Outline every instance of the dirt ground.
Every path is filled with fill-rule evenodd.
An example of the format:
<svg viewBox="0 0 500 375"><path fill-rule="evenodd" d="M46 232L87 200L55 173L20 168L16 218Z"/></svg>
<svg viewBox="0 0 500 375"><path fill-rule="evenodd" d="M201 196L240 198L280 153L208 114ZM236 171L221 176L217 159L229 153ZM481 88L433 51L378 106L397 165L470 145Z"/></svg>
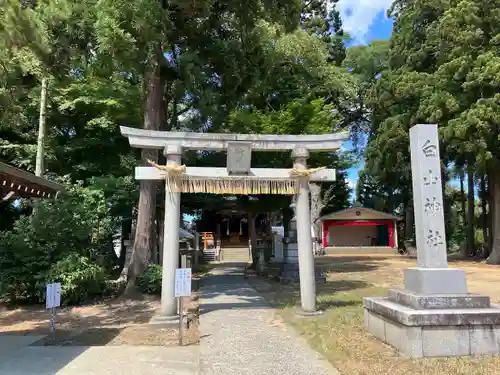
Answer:
<svg viewBox="0 0 500 375"><path fill-rule="evenodd" d="M361 255L357 256L343 255L336 256L317 258L317 265L325 271L331 280L354 280L365 281L373 285L386 288L393 287L402 287L403 283L403 269L416 266L416 259L394 255ZM468 288L470 293L477 293L490 296L492 301L497 303L500 302L500 265L489 265L484 262L464 261L449 260L449 267L458 268L465 270L467 275Z"/></svg>
<svg viewBox="0 0 500 375"><path fill-rule="evenodd" d="M22 335L31 334L48 335L33 345L83 345L87 346L102 345L178 345L178 327L161 328L153 324L147 324L160 308L160 300L158 296L151 296L138 293L125 298L121 297L90 305L57 309L55 321L56 331L50 335L50 311L42 306L35 306L12 308L0 305L0 335L10 334ZM199 343L198 322L199 308L198 304L197 287L198 280L193 281L193 297L184 303L188 314L188 327L184 333L183 345Z"/></svg>
<svg viewBox="0 0 500 375"><path fill-rule="evenodd" d="M317 283L318 306L326 313L314 319L305 319L297 316L294 312L300 300L298 284L285 284L273 281L267 278L248 278L253 286L262 293L269 303L277 308L277 318L292 327L306 339L310 344L336 367L342 375L436 375L500 375L500 357L469 357L408 359L403 357L393 348L376 339L364 330L362 299L367 296L386 296L387 288L402 286L403 278L402 269L415 266L417 260L397 256L375 255L336 255L336 256L317 258L317 265L325 271L328 281ZM490 296L493 302L500 302L500 267L473 262L451 261L449 266L465 269L470 292Z"/></svg>

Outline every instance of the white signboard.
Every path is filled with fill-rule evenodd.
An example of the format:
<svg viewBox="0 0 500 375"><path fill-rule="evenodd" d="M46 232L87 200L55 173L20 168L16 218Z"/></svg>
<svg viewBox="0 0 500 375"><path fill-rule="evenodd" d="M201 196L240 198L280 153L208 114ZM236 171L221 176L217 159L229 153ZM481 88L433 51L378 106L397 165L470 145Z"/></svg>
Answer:
<svg viewBox="0 0 500 375"><path fill-rule="evenodd" d="M53 283L51 284L47 284L46 289L46 308L52 308L59 307L61 303L61 284L59 283Z"/></svg>
<svg viewBox="0 0 500 375"><path fill-rule="evenodd" d="M191 268L177 268L175 275L175 297L191 296L191 291L192 273Z"/></svg>

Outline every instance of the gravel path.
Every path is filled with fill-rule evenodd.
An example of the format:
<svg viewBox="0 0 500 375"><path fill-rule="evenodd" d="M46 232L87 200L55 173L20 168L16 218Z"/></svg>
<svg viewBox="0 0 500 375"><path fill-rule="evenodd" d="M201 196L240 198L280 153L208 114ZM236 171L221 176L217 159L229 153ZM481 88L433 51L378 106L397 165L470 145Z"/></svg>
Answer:
<svg viewBox="0 0 500 375"><path fill-rule="evenodd" d="M243 278L242 268L221 265L202 279L200 303L200 316L201 342L200 347L201 375L253 375L257 374L270 375L276 374L283 375L335 375L339 374L329 363L307 345L303 339L290 328L286 328L275 320L274 311L266 302Z"/></svg>

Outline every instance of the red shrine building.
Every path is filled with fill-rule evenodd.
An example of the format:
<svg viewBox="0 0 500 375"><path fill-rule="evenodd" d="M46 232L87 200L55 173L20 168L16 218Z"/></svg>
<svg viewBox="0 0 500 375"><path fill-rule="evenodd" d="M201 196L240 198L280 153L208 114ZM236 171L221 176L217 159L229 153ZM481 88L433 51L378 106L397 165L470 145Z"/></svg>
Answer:
<svg viewBox="0 0 500 375"><path fill-rule="evenodd" d="M319 219L322 224L322 238L324 247L351 248L379 247L391 248L395 249L398 247L397 228L397 222L402 219L393 215L367 208L359 207L355 207L339 211L323 216Z"/></svg>

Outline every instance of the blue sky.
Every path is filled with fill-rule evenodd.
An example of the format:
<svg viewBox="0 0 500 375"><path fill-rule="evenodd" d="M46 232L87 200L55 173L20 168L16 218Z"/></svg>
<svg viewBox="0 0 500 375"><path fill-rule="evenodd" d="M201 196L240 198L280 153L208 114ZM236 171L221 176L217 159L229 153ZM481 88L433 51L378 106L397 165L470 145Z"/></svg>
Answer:
<svg viewBox="0 0 500 375"><path fill-rule="evenodd" d="M350 45L354 45L365 44L377 39L388 39L392 33L393 21L386 16L388 8L392 5L392 0L340 0L336 6L339 11L343 20L344 28L352 38ZM351 188L355 188L358 177L358 170L363 167L362 163L348 170L348 181ZM347 142L343 145L342 150L349 150L353 147L351 142Z"/></svg>

